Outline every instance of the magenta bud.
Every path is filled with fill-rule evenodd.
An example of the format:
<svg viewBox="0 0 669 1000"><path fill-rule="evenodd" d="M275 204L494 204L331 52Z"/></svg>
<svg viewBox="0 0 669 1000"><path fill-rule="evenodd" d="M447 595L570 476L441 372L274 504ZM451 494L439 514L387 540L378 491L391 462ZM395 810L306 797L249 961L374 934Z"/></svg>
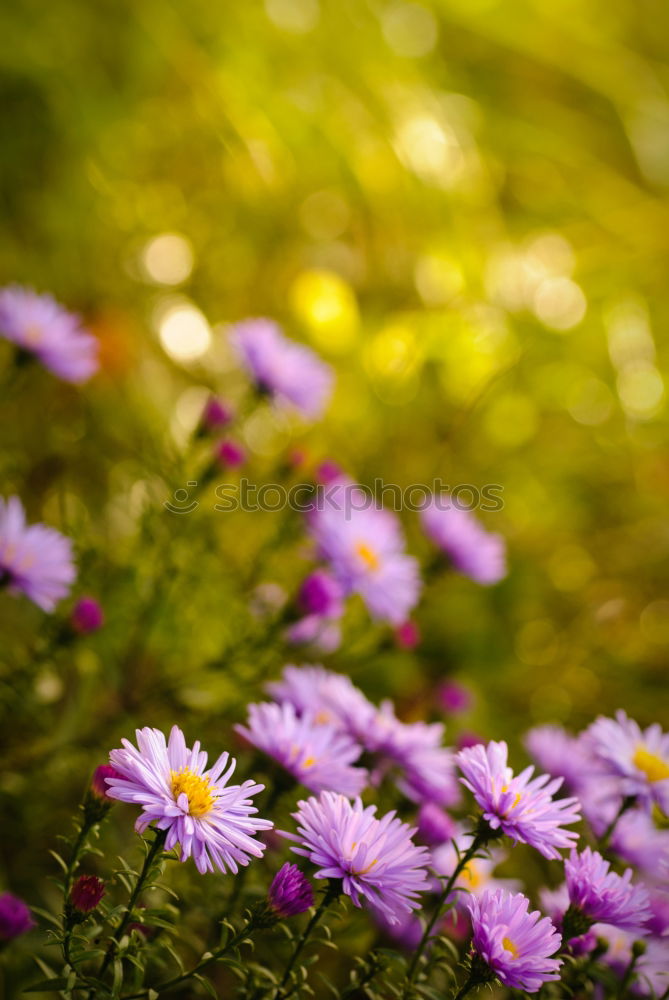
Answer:
<svg viewBox="0 0 669 1000"><path fill-rule="evenodd" d="M212 395L209 398L204 408L201 419L201 425L208 431L216 431L228 425L232 420L234 415L232 409L228 406L220 399Z"/></svg>
<svg viewBox="0 0 669 1000"><path fill-rule="evenodd" d="M224 465L230 467L237 467L242 465L246 459L246 454L243 448L238 444L231 440L224 440L216 447L216 456L219 462Z"/></svg>
<svg viewBox="0 0 669 1000"><path fill-rule="evenodd" d="M307 910L313 906L314 900L313 890L308 880L301 870L294 864L286 862L276 874L270 886L268 894L269 904L274 913L281 917L295 916Z"/></svg>
<svg viewBox="0 0 669 1000"><path fill-rule="evenodd" d="M485 742L480 736L472 731L465 730L458 735L456 742L457 749L459 750L474 746Z"/></svg>
<svg viewBox="0 0 669 1000"><path fill-rule="evenodd" d="M455 715L463 713L467 711L472 707L473 701L473 696L471 691L465 686L455 681L445 681L439 687L437 693L438 698L443 710L449 714Z"/></svg>
<svg viewBox="0 0 669 1000"><path fill-rule="evenodd" d="M343 589L340 583L330 574L324 570L317 570L306 577L301 586L298 598L298 603L304 612L330 618L339 618L343 613Z"/></svg>
<svg viewBox="0 0 669 1000"><path fill-rule="evenodd" d="M395 629L394 635L397 646L403 649L412 650L421 642L421 634L418 626L415 622L408 620Z"/></svg>
<svg viewBox="0 0 669 1000"><path fill-rule="evenodd" d="M106 781L107 778L112 778L119 779L123 777L117 770L110 765L98 765L92 776L90 787L92 793L99 799L107 799L113 801L108 795L108 787Z"/></svg>
<svg viewBox="0 0 669 1000"><path fill-rule="evenodd" d="M100 603L94 598L89 596L85 596L79 599L72 611L70 618L70 623L75 631L81 634L89 634L98 631L104 623L104 616Z"/></svg>
<svg viewBox="0 0 669 1000"><path fill-rule="evenodd" d="M76 910L83 914L87 914L96 909L105 893L105 885L103 881L96 876L90 875L81 875L76 880L71 890L70 897L70 903Z"/></svg>
<svg viewBox="0 0 669 1000"><path fill-rule="evenodd" d="M316 470L316 480L323 485L328 485L343 476L343 469L335 462L331 460L326 460L319 465Z"/></svg>
<svg viewBox="0 0 669 1000"><path fill-rule="evenodd" d="M31 930L35 925L30 910L24 901L10 892L0 894L0 941L9 941Z"/></svg>

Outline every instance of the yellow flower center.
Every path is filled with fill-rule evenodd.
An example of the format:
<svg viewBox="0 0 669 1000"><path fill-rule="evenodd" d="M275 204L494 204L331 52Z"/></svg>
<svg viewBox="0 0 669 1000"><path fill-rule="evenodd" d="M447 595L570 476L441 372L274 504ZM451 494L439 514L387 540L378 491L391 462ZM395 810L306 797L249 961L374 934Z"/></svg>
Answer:
<svg viewBox="0 0 669 1000"><path fill-rule="evenodd" d="M326 724L330 722L332 717L330 713L323 709L321 709L315 714L314 718L314 722L318 724Z"/></svg>
<svg viewBox="0 0 669 1000"><path fill-rule="evenodd" d="M302 762L302 768L310 768L314 766L317 760L312 756L311 756L307 758Z"/></svg>
<svg viewBox="0 0 669 1000"><path fill-rule="evenodd" d="M373 549L363 542L361 542L356 545L355 550L360 557L371 571L377 571L380 565L379 558Z"/></svg>
<svg viewBox="0 0 669 1000"><path fill-rule="evenodd" d="M519 953L517 948L513 941L507 937L504 937L502 943L505 950L509 952L514 959L518 957Z"/></svg>
<svg viewBox="0 0 669 1000"><path fill-rule="evenodd" d="M483 878L480 868L471 861L463 870L462 875L467 879L471 889L476 889L481 885Z"/></svg>
<svg viewBox="0 0 669 1000"><path fill-rule="evenodd" d="M660 757L648 751L643 745L639 745L632 759L634 766L644 773L650 782L656 782L669 779L669 764Z"/></svg>
<svg viewBox="0 0 669 1000"><path fill-rule="evenodd" d="M208 777L198 775L186 768L178 772L171 771L172 792L176 801L183 792L187 795L189 807L189 814L195 818L199 818L207 814L213 807L215 800L211 790L211 784Z"/></svg>
<svg viewBox="0 0 669 1000"><path fill-rule="evenodd" d="M511 806L510 809L515 809L519 803L521 799L521 793L517 793ZM508 785L504 785L501 790L504 795L509 791Z"/></svg>

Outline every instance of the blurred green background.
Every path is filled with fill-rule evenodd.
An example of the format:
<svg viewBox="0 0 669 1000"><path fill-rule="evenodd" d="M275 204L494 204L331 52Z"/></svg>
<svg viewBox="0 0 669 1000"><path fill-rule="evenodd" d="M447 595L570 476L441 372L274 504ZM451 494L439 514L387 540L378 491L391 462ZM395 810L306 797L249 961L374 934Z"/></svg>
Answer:
<svg viewBox="0 0 669 1000"><path fill-rule="evenodd" d="M259 655L238 643L253 623L245 610L250 583L268 580L292 589L308 567L297 521L280 553L258 563L276 529L277 515L215 515L210 496L192 516L169 516L162 506L203 464L187 443L209 388L239 400L244 386L227 348L226 325L248 315L272 315L337 366L339 387L324 423L308 431L259 410L242 425L251 478L272 478L291 448L304 449L307 464L333 457L364 482L502 485L504 510L481 518L508 538L510 577L490 590L447 572L430 585L417 614L425 642L413 655L376 642L346 645L327 662L346 670L373 696L394 695L409 717L424 710L434 680L453 675L475 689L476 708L461 724L516 743L528 725L551 720L579 729L595 715L623 706L642 722L667 722L669 495L666 388L669 219L669 6L653 0L432 0L272 0L219 4L197 0L60 0L56 5L24 0L0 12L2 133L0 272L3 280L33 285L81 312L102 342L104 372L79 391L34 368L2 402L0 430L2 494L20 494L33 519L43 519L75 537L80 571L77 591L99 595L109 624L98 636L53 656L42 614L22 600L0 599L0 678L3 684L2 857L8 886L35 899L36 875L51 868L46 851L72 811L94 765L136 724L182 724L188 735L225 746L254 680L289 657L278 645ZM414 515L405 516L411 549L429 558Z"/></svg>

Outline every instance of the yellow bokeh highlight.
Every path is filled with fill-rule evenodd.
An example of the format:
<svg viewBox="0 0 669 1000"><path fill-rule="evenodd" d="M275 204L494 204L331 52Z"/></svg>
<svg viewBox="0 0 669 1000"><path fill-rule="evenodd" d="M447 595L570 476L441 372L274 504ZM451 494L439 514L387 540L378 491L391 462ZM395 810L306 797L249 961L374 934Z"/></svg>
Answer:
<svg viewBox="0 0 669 1000"><path fill-rule="evenodd" d="M294 281L290 294L292 307L297 317L306 327L311 339L320 349L333 354L346 353L355 343L359 320L357 300L351 287L343 278L331 271L314 269L302 272Z"/></svg>

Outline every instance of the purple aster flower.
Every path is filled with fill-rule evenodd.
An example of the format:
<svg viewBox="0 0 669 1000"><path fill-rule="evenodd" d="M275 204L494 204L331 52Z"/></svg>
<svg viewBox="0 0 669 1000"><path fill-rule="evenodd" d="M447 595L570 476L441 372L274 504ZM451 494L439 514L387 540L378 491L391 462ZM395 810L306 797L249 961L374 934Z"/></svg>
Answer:
<svg viewBox="0 0 669 1000"><path fill-rule="evenodd" d="M610 838L610 849L619 857L651 876L656 876L658 868L658 859L665 854L669 855L669 830L656 827L651 816L642 809L631 809L619 817ZM617 808L610 808L607 821L593 827L597 835L601 835L614 818Z"/></svg>
<svg viewBox="0 0 669 1000"><path fill-rule="evenodd" d="M323 412L331 396L334 379L332 369L308 348L285 337L277 324L267 319L248 319L234 327L232 342L244 366L260 390L268 393L280 404L288 404L309 419L317 419Z"/></svg>
<svg viewBox="0 0 669 1000"><path fill-rule="evenodd" d="M103 881L94 875L82 875L77 878L72 887L70 895L70 902L74 909L83 914L87 914L96 909L105 894L105 885Z"/></svg>
<svg viewBox="0 0 669 1000"><path fill-rule="evenodd" d="M609 772L620 780L621 795L634 796L649 807L655 802L665 814L669 814L669 734L663 732L657 723L644 730L622 710L618 710L615 719L600 717L589 727L588 734L593 753Z"/></svg>
<svg viewBox="0 0 669 1000"><path fill-rule="evenodd" d="M433 498L429 506L420 512L423 528L431 540L448 555L456 569L478 583L488 585L496 583L506 576L505 541L501 535L487 532L469 511L457 507L446 493Z"/></svg>
<svg viewBox="0 0 669 1000"><path fill-rule="evenodd" d="M248 705L248 726L236 725L235 730L248 742L274 759L301 784L315 792L329 790L351 796L358 795L367 784L368 776L366 769L351 766L361 756L361 747L345 733L330 724L318 724L309 712L298 716L292 704L261 703Z"/></svg>
<svg viewBox="0 0 669 1000"><path fill-rule="evenodd" d="M376 708L352 682L348 676L329 671L319 665L304 665L300 667L290 664L285 666L280 681L267 683L267 690L277 701L291 703L300 714L307 712L313 716L313 721L320 724L329 723L335 725L347 732L355 739L359 739L359 734L365 732L370 721L376 712Z"/></svg>
<svg viewBox="0 0 669 1000"><path fill-rule="evenodd" d="M0 941L9 941L31 930L35 925L30 910L23 900L11 893L7 892L0 895Z"/></svg>
<svg viewBox="0 0 669 1000"><path fill-rule="evenodd" d="M182 731L174 725L167 743L163 732L148 727L136 731L138 750L127 740L123 740L123 748L110 752L110 763L123 777L107 779L108 796L140 806L143 810L136 823L136 830L141 833L151 824L168 831L165 846L167 851L180 844L182 862L192 855L200 873L214 870L238 872L238 865L247 866L250 856L261 857L265 846L252 838L257 832L270 829L273 822L256 817L251 798L265 787L249 779L241 785L227 786L237 764L225 751L208 771L207 754L201 750L198 740L191 749L187 748Z"/></svg>
<svg viewBox="0 0 669 1000"><path fill-rule="evenodd" d="M339 581L335 579L333 575L324 570L316 570L304 580L299 591L298 602L302 610L309 615L316 615L334 619L340 618L344 612L343 589Z"/></svg>
<svg viewBox="0 0 669 1000"><path fill-rule="evenodd" d="M632 884L632 871L628 868L622 876L610 871L610 864L596 851L586 848L580 853L572 849L569 860L565 864L565 876L571 905L564 918L564 926L567 931L572 927L580 934L595 922L610 924L619 928L637 933L645 933L644 925L650 916L648 893L643 886Z"/></svg>
<svg viewBox="0 0 669 1000"><path fill-rule="evenodd" d="M456 825L452 817L434 802L425 802L420 807L417 822L419 839L429 846L439 845L452 839L455 835Z"/></svg>
<svg viewBox="0 0 669 1000"><path fill-rule="evenodd" d="M401 791L414 802L430 801L447 806L456 804L461 797L455 774L455 759L452 751L443 745L444 727L441 723L427 724L423 722L405 723L399 720L390 701L384 701L371 717L363 719L364 725L358 736L364 747L378 758L377 779L381 778L389 771L400 768L395 780Z"/></svg>
<svg viewBox="0 0 669 1000"><path fill-rule="evenodd" d="M378 912L382 912L390 923L399 923L407 913L420 907L419 893L428 888L426 867L429 861L429 853L426 847L415 845L411 838L414 831L396 817L394 812L387 813L382 819L376 819L376 806L363 807L359 798L352 803L342 795L325 792L318 797L298 802L299 811L293 815L297 822L299 836L284 834L300 843L291 850L307 858L319 868L315 878L341 880L342 891L349 896L356 906L361 906L361 900Z"/></svg>
<svg viewBox="0 0 669 1000"><path fill-rule="evenodd" d="M82 329L79 318L65 310L52 296L17 286L10 286L0 290L0 335L15 344L22 350L35 355L46 367L63 380L74 383L84 382L98 370L98 341Z"/></svg>
<svg viewBox="0 0 669 1000"><path fill-rule="evenodd" d="M486 747L479 745L459 751L455 758L463 775L462 782L472 793L483 814L483 818L493 832L498 830L517 842L523 842L535 847L545 858L556 859L560 857L559 848L569 847L579 838L576 832L563 829L563 825L573 824L580 819L580 806L575 798L552 799L562 783L561 777L551 780L545 774L532 779L534 768L530 766L516 776L507 765L508 749L506 743L491 741Z"/></svg>
<svg viewBox="0 0 669 1000"><path fill-rule="evenodd" d="M80 634L90 634L99 630L104 623L104 615L101 606L97 600L92 597L86 596L79 599L72 611L70 617L70 623L76 632Z"/></svg>
<svg viewBox="0 0 669 1000"><path fill-rule="evenodd" d="M318 547L319 555L324 558L347 595L357 593L362 597L372 617L396 626L405 621L418 599L421 585L417 560L405 553L405 543L399 521L392 513L377 506L362 488L345 479L341 479L319 492L318 500L308 516L309 530Z"/></svg>
<svg viewBox="0 0 669 1000"><path fill-rule="evenodd" d="M11 497L6 501L0 498L0 587L4 582L12 593L22 592L43 610L49 612L54 609L58 601L67 595L76 576L73 558L71 541L53 529L41 524L27 525L23 508L18 497Z"/></svg>
<svg viewBox="0 0 669 1000"><path fill-rule="evenodd" d="M492 978L497 978L507 987L535 992L546 982L559 979L560 960L552 957L560 948L560 936L549 919L541 916L540 911L529 911L529 900L522 893L508 893L502 890L486 892L481 896L470 896L467 903L473 930L472 946L476 954L489 969Z"/></svg>
<svg viewBox="0 0 669 1000"><path fill-rule="evenodd" d="M284 918L297 915L311 908L314 904L314 894L310 883L302 871L294 864L286 862L275 875L268 892L269 905L276 915Z"/></svg>
<svg viewBox="0 0 669 1000"><path fill-rule="evenodd" d="M321 615L308 615L301 618L290 626L286 631L285 636L287 643L298 646L306 645L313 646L315 650L324 653L332 653L341 645L342 631L339 623Z"/></svg>
<svg viewBox="0 0 669 1000"><path fill-rule="evenodd" d="M543 725L531 729L527 732L524 742L529 754L542 771L554 777L561 777L564 783L563 788L576 795L584 787L584 783L600 770L589 749L587 741L582 737L574 737L561 727L556 725Z"/></svg>
<svg viewBox="0 0 669 1000"><path fill-rule="evenodd" d="M557 929L562 932L564 917L570 905L569 895L566 883L563 883L555 889L543 888L539 889L539 899L543 910L549 917ZM573 955L578 956L589 953L596 946L598 933L599 925L594 925L583 934L569 939L568 944Z"/></svg>

